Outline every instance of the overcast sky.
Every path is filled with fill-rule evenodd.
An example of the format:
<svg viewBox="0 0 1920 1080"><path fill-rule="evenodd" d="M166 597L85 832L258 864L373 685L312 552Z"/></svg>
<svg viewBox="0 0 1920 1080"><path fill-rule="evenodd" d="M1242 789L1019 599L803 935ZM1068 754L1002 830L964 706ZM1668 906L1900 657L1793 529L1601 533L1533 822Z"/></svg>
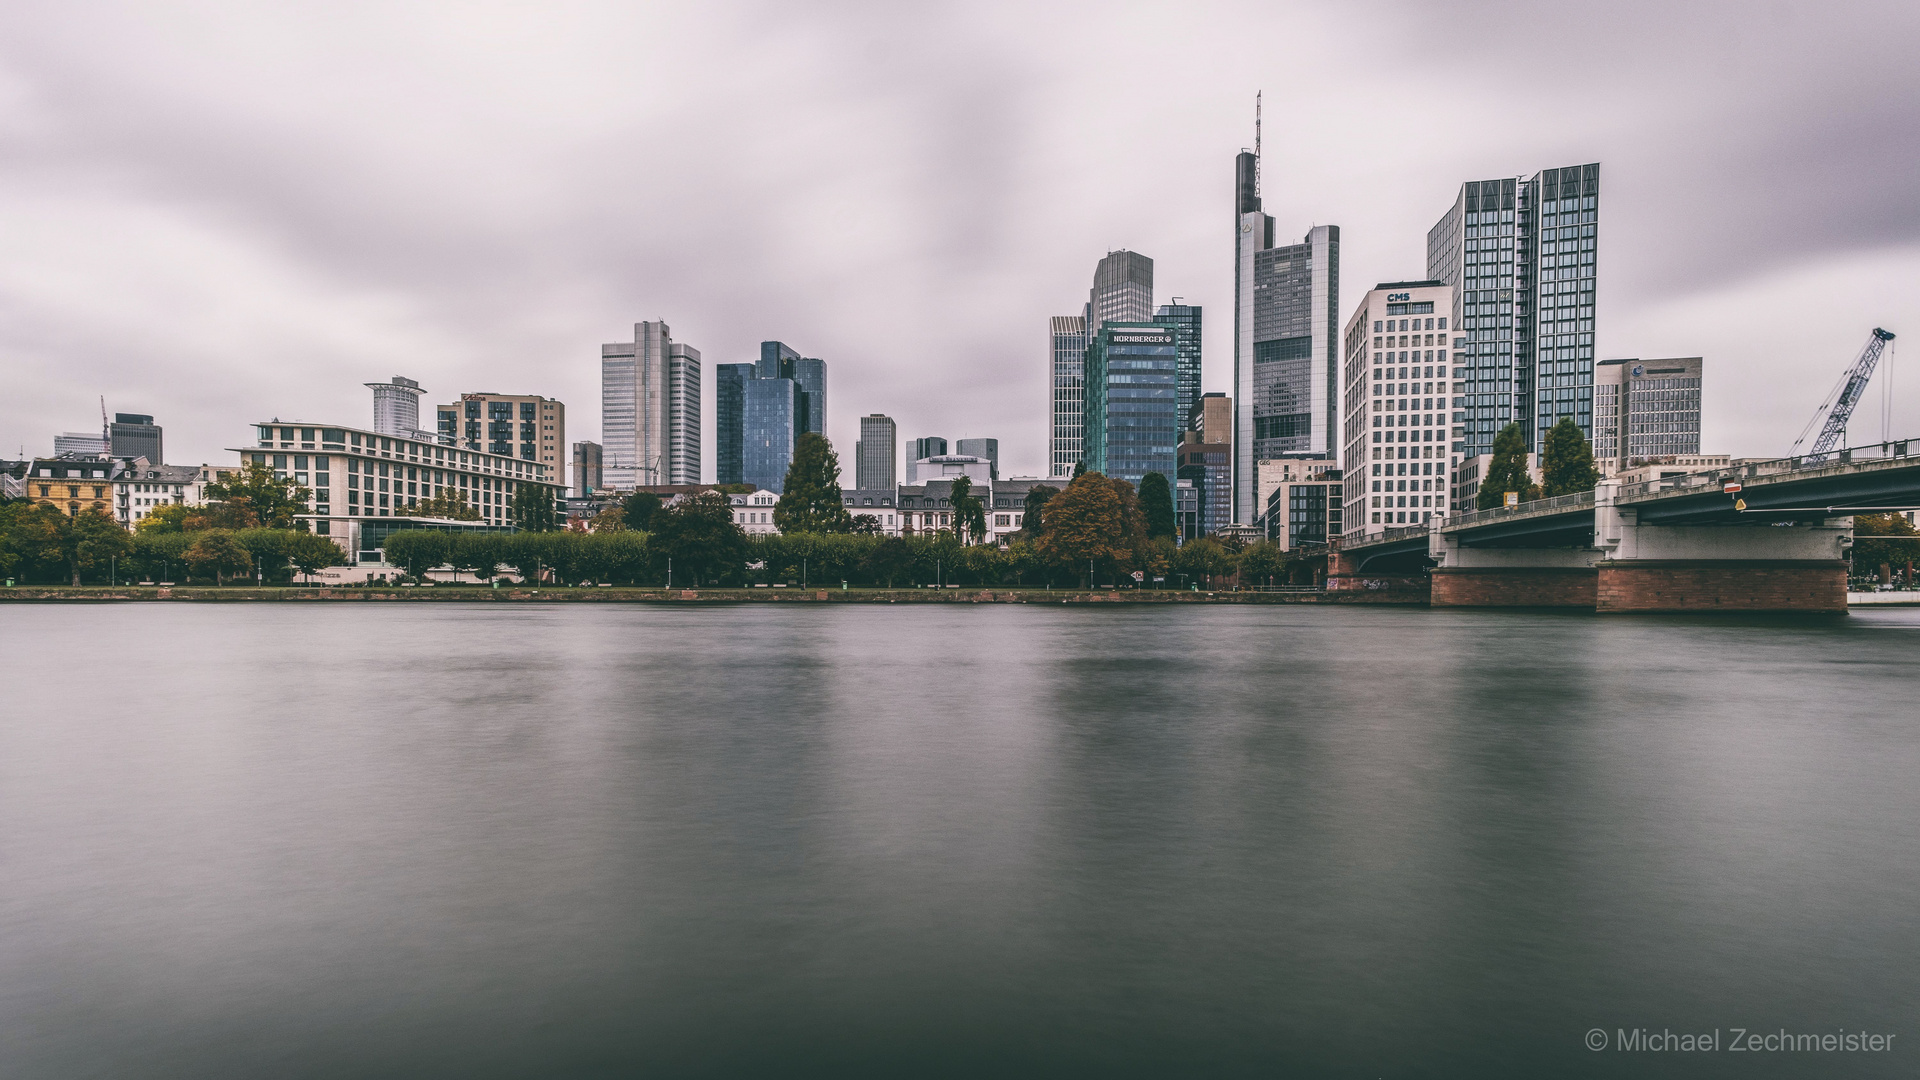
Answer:
<svg viewBox="0 0 1920 1080"><path fill-rule="evenodd" d="M101 394L109 410L156 414L173 462L224 460L256 418L371 423L369 381L411 375L439 402L471 390L546 394L567 402L572 440L599 435L598 346L660 318L708 364L707 476L711 477L711 365L752 359L768 337L829 361L829 432L850 475L859 415L887 412L908 436L999 437L1004 473L1042 471L1048 413L1046 318L1078 312L1101 254L1125 246L1156 259L1156 295L1205 306L1206 388L1226 390L1231 376L1232 156L1251 141L1253 92L1266 91L1265 205L1286 240L1324 222L1342 226L1342 320L1374 282L1424 275L1424 234L1465 181L1601 161L1599 355L1706 357L1706 451L1782 454L1875 325L1920 337L1920 79L1908 54L1920 30L1920 4L1708 3L1625 4L765 5L423 4L8 4L0 19L0 453L49 453L54 433L97 429ZM1920 371L1895 359L1893 434L1920 435ZM1879 385L1852 429L1855 442L1881 438Z"/></svg>

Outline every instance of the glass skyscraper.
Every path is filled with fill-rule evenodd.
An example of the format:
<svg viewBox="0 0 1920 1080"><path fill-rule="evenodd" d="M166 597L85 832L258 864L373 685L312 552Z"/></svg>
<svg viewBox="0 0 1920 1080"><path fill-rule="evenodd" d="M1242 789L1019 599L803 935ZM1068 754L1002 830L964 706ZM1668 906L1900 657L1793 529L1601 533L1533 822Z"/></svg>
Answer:
<svg viewBox="0 0 1920 1080"><path fill-rule="evenodd" d="M1084 316L1055 316L1050 319L1052 370L1052 412L1049 449L1049 475L1053 477L1070 477L1074 467L1081 459L1083 446L1085 353L1087 348L1087 324Z"/></svg>
<svg viewBox="0 0 1920 1080"><path fill-rule="evenodd" d="M826 365L822 359L804 357L781 341L765 341L756 364L717 365L716 401L717 483L746 483L777 492L781 490L798 436L810 432L825 433ZM783 384L784 388L764 384Z"/></svg>
<svg viewBox="0 0 1920 1080"><path fill-rule="evenodd" d="M1093 335L1087 355L1084 451L1087 469L1138 484L1147 473L1160 472L1171 485L1177 476L1176 452L1181 424L1178 409L1178 329L1158 322L1109 322Z"/></svg>
<svg viewBox="0 0 1920 1080"><path fill-rule="evenodd" d="M716 365L716 484L738 484L744 482L744 386L755 378L755 364Z"/></svg>
<svg viewBox="0 0 1920 1080"><path fill-rule="evenodd" d="M1455 380L1463 384L1453 412L1453 451L1466 458L1490 453L1495 434L1509 423L1520 422L1533 451L1539 451L1543 433L1564 417L1572 417L1591 438L1593 399L1598 163L1539 171L1534 177L1468 182L1428 235L1428 275L1453 287Z"/></svg>
<svg viewBox="0 0 1920 1080"><path fill-rule="evenodd" d="M800 434L804 408L798 384L791 379L763 378L746 381L742 388L743 446L742 483L777 493L783 492L784 478L792 459L795 441Z"/></svg>
<svg viewBox="0 0 1920 1080"><path fill-rule="evenodd" d="M1178 366L1179 415L1185 420L1201 397L1202 362L1202 310L1200 306L1171 303L1158 306L1153 321L1173 326L1179 331Z"/></svg>
<svg viewBox="0 0 1920 1080"><path fill-rule="evenodd" d="M603 475L607 486L617 488L698 482L700 467L700 352L672 341L670 328L662 321L635 323L633 341L602 345L603 447Z"/></svg>

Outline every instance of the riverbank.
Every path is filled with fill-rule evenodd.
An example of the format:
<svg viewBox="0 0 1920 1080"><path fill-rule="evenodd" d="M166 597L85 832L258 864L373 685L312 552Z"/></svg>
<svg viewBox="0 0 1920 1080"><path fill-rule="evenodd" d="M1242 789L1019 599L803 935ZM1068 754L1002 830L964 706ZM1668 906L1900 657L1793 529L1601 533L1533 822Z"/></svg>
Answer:
<svg viewBox="0 0 1920 1080"><path fill-rule="evenodd" d="M1071 603L1382 604L1426 606L1424 592L1400 591L1203 592L1141 589L1083 591L966 586L937 589L882 589L720 588L704 589L527 587L514 585L491 588L464 586L209 587L205 586L17 586L0 590L0 601L171 602L329 602L580 603L756 603L779 602L885 603Z"/></svg>

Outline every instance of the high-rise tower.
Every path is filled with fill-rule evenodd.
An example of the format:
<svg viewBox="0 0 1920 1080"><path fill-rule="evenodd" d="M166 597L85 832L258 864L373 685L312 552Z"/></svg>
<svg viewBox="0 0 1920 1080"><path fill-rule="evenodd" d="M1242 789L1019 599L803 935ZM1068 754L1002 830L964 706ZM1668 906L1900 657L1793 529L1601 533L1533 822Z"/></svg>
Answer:
<svg viewBox="0 0 1920 1080"><path fill-rule="evenodd" d="M606 485L615 488L698 482L700 463L700 356L697 350L672 342L670 328L662 321L635 323L634 342L602 345L603 432L603 474Z"/></svg>

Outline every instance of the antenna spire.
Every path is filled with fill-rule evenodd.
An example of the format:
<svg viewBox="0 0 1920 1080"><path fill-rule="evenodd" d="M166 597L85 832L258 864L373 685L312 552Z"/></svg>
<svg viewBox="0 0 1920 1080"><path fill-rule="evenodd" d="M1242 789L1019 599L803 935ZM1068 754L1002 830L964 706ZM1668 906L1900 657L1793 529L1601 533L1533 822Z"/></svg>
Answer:
<svg viewBox="0 0 1920 1080"><path fill-rule="evenodd" d="M1254 153L1255 157L1254 193L1257 197L1260 193L1261 168L1260 163L1262 149L1262 91L1256 91L1256 121L1255 125L1256 133Z"/></svg>

